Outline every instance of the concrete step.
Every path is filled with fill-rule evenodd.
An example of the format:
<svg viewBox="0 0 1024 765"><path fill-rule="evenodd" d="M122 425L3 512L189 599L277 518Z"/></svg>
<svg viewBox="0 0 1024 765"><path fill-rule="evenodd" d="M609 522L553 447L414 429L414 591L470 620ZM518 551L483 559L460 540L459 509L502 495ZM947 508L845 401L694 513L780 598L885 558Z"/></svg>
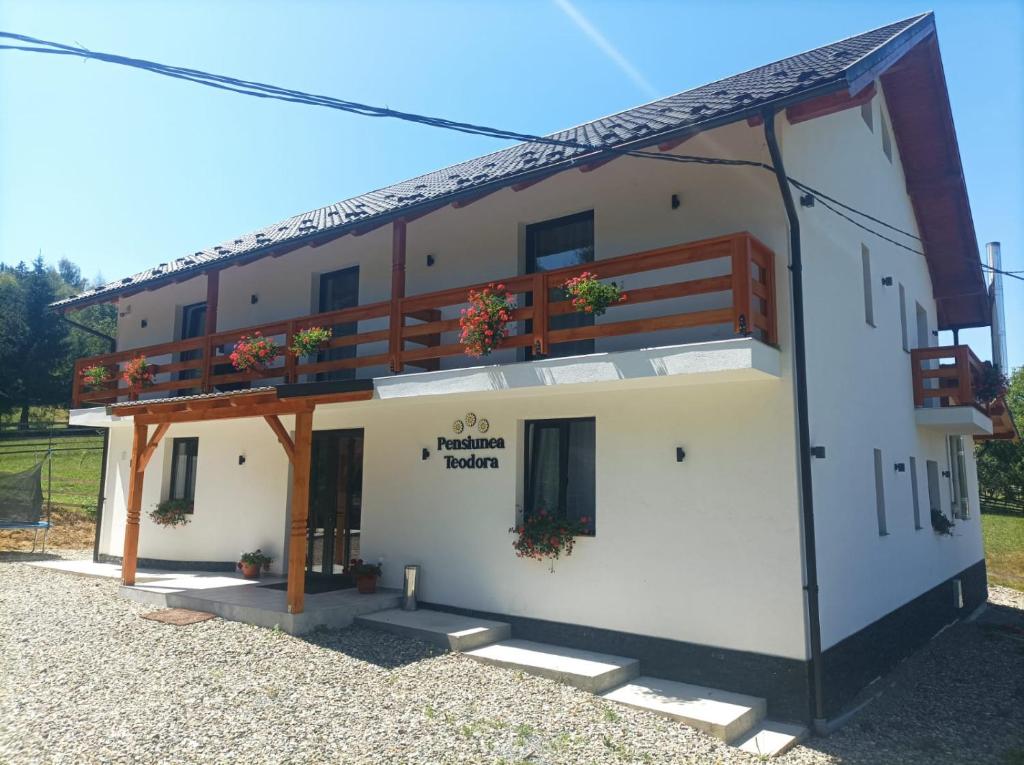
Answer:
<svg viewBox="0 0 1024 765"><path fill-rule="evenodd" d="M511 626L507 623L470 617L426 609L407 611L400 609L392 609L359 617L355 621L362 626L417 639L452 651L463 652L511 638Z"/></svg>
<svg viewBox="0 0 1024 765"><path fill-rule="evenodd" d="M517 670L562 682L593 693L600 693L630 680L639 674L639 661L630 658L523 640L506 640L485 647L467 651L466 655L480 662Z"/></svg>
<svg viewBox="0 0 1024 765"><path fill-rule="evenodd" d="M735 742L735 746L744 751L760 757L774 757L784 753L804 739L808 733L807 727L801 725L777 722L765 720Z"/></svg>
<svg viewBox="0 0 1024 765"><path fill-rule="evenodd" d="M766 709L766 699L652 677L642 676L627 684L603 694L605 699L653 712L679 721L710 734L726 742L732 742L750 730L765 717Z"/></svg>

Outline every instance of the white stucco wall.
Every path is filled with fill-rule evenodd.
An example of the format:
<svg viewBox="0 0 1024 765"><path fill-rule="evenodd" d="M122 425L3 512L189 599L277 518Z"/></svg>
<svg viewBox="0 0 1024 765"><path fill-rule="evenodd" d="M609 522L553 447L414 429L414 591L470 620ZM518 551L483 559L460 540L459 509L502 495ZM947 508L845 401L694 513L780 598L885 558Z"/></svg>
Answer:
<svg viewBox="0 0 1024 765"><path fill-rule="evenodd" d="M936 329L936 308L925 259L862 231L819 205L799 209L803 247L811 438L813 444L827 447L827 459L814 461L813 472L823 637L826 648L983 558L973 454L968 454L972 519L957 522L954 538L937 536L930 527L925 460L938 460L940 470L949 470L943 434L918 428L914 416L910 356L902 347L899 284L906 290L910 347L917 347L916 302L927 310L930 331ZM892 164L883 153L879 114L885 103L881 95L874 98L874 131L869 130L857 108L788 127L783 132L784 157L789 175L910 232L918 232L895 143ZM888 535L879 537L876 512L873 449L882 449ZM865 322L861 243L870 249L875 327ZM914 530L909 457L916 457L923 529ZM949 479L941 478L943 512L950 514ZM905 473L894 471L897 461L908 465ZM881 284L885 275L894 278L891 288ZM929 333L932 346L940 343Z"/></svg>

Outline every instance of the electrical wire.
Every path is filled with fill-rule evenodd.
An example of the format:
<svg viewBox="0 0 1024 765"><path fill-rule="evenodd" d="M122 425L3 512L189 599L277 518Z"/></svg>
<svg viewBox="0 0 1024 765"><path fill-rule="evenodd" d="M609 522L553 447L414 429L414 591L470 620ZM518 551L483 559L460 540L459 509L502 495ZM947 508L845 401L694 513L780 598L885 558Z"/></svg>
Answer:
<svg viewBox="0 0 1024 765"><path fill-rule="evenodd" d="M543 136L380 107L233 77L114 54L105 53L19 34L0 31L0 37L17 41L22 45L0 44L0 50L80 57L143 70L153 73L243 95L335 109L361 116L396 119L426 126L499 139L571 149L578 155L566 158L574 161L588 154L615 155L682 163L756 168L774 172L772 165L760 161L674 154L593 144L570 139ZM928 243L920 237L849 205L795 178L787 176L787 180L796 188L820 202L826 209L872 235L917 255L924 253L875 230L843 212L838 208L923 244ZM1024 281L1020 273L998 270L1002 274ZM989 271L997 270L982 264Z"/></svg>

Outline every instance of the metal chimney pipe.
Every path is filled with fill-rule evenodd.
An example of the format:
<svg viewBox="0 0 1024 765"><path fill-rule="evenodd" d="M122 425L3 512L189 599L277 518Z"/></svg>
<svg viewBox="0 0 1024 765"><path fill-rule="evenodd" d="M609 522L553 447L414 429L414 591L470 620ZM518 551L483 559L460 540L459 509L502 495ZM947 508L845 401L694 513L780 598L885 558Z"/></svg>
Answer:
<svg viewBox="0 0 1024 765"><path fill-rule="evenodd" d="M992 310L991 339L993 364L997 365L1005 374L1009 374L1006 332L1004 305L1003 284L1001 258L1001 246L999 242L990 242L986 246L990 277L989 292Z"/></svg>

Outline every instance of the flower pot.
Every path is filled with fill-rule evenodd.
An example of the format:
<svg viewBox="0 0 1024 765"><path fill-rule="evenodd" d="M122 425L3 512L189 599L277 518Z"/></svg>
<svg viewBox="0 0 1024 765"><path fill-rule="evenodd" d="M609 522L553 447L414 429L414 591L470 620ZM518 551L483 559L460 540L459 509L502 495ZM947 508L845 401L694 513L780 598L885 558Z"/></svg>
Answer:
<svg viewBox="0 0 1024 765"><path fill-rule="evenodd" d="M244 578L251 579L259 579L261 571L261 566L257 564L249 564L244 562L239 564Z"/></svg>
<svg viewBox="0 0 1024 765"><path fill-rule="evenodd" d="M374 575L369 575L367 576L358 576L356 579L357 588L359 593L366 594L376 593L377 577Z"/></svg>

